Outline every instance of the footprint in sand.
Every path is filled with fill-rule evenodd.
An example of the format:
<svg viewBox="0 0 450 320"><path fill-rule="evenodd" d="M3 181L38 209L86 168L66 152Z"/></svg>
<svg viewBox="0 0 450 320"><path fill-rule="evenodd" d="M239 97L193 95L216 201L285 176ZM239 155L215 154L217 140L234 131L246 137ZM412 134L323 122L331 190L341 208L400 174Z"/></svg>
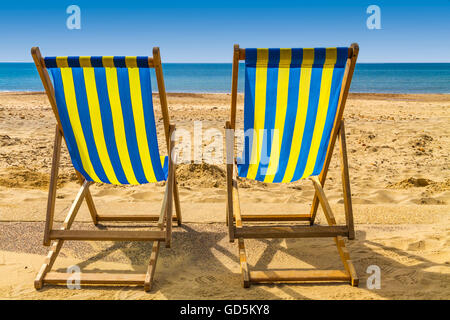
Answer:
<svg viewBox="0 0 450 320"><path fill-rule="evenodd" d="M405 285L409 285L416 284L418 281L419 276L417 271L410 271L405 273L396 275L395 274L394 279L400 282Z"/></svg>
<svg viewBox="0 0 450 320"><path fill-rule="evenodd" d="M415 204L424 205L445 205L446 203L446 202L439 199L434 198L430 197L423 197L419 198L411 199L410 201Z"/></svg>
<svg viewBox="0 0 450 320"><path fill-rule="evenodd" d="M155 197L155 192L145 191L143 192L138 192L131 194L131 198L132 198L135 200L147 200L151 199Z"/></svg>
<svg viewBox="0 0 450 320"><path fill-rule="evenodd" d="M196 278L195 277L195 281L200 284L205 285L209 285L217 282L217 279L213 276L201 276Z"/></svg>
<svg viewBox="0 0 450 320"><path fill-rule="evenodd" d="M437 250L439 251L447 246L444 241L443 241L439 239L426 239L422 240L419 240L408 244L407 250L414 251L422 251L427 250L432 252Z"/></svg>
<svg viewBox="0 0 450 320"><path fill-rule="evenodd" d="M420 240L409 244L407 250L413 251L417 251L421 250L421 251L426 249L426 244L424 240Z"/></svg>

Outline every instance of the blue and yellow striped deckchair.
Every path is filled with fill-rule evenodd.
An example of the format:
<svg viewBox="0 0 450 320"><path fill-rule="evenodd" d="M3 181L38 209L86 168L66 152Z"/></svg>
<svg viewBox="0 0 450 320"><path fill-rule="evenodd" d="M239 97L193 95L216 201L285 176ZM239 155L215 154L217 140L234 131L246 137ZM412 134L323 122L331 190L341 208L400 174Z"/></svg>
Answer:
<svg viewBox="0 0 450 320"><path fill-rule="evenodd" d="M174 126L170 125L159 48L154 48L153 57L84 56L54 57L42 58L39 48L32 48L32 55L56 117L57 122L53 160L44 239L44 245L49 245L54 240L47 263L43 265L35 281L35 287L40 288L46 283L65 283L69 275L49 272L60 250L64 240L114 240L153 241L153 251L147 274L135 275L105 275L81 274L80 283L142 284L149 291L152 281L160 242L165 241L167 247L171 242L172 202L174 197L176 210L176 220L181 223L179 202L175 179L174 162L169 160L172 150L170 138ZM167 181L161 214L157 216L141 215L98 215L88 187L93 183L102 183L118 185L137 185L159 181ZM53 230L53 220L60 151L62 137L64 137L72 162L82 185L76 199L69 212L62 230ZM158 221L158 230L142 231L93 231L69 230L80 206L85 198L95 225L100 221ZM161 156L159 151L152 98L150 68L155 68L164 123L168 156Z"/></svg>
<svg viewBox="0 0 450 320"><path fill-rule="evenodd" d="M345 247L342 236L354 239L354 232L343 119L343 113L359 49L354 43L351 47L299 49L241 49L236 45L234 51L231 114L231 121L227 122L227 163L228 195L227 220L231 242L238 238L244 287L248 287L250 283L290 281L348 281L357 286L358 279ZM344 272L338 270L324 271L312 270L249 271L246 261L244 238L295 238L299 237L334 237L345 268ZM269 183L287 183L310 177L316 190L310 214L241 215L239 207L237 181L238 177ZM346 219L347 225L337 226L323 189L329 165L337 136L340 142L342 173ZM242 157L234 159L234 132L236 125L237 82L239 61L245 59L244 134L244 144ZM307 221L309 225L255 226L243 226L242 221ZM313 226L319 201L323 209L329 226Z"/></svg>

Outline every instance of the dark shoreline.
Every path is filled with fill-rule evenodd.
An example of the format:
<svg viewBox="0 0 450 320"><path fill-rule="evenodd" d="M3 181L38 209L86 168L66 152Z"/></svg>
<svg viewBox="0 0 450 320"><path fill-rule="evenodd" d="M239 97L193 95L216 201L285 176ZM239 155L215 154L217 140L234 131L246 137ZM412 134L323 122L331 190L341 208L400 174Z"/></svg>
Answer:
<svg viewBox="0 0 450 320"><path fill-rule="evenodd" d="M450 98L450 93L381 93L374 93L354 92L350 92L349 97L351 99L380 100L393 100L426 101L448 101ZM230 93L192 92L168 92L167 95L169 97L198 97L200 98L205 96L220 95L230 95ZM0 97L3 95L28 95L32 96L37 95L42 95L46 93L43 91L0 91ZM157 93L153 93L154 97L158 95ZM243 93L239 93L239 95L243 95Z"/></svg>

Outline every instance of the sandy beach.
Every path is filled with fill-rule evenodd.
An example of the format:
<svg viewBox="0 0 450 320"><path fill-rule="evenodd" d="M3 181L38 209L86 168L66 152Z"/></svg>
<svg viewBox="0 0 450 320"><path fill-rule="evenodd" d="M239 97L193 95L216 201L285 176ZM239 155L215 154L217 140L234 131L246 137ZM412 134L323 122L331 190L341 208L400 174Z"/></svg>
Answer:
<svg viewBox="0 0 450 320"><path fill-rule="evenodd" d="M46 96L42 93L4 93L0 94L0 299L450 299L450 95L430 94L350 94L345 113L348 153L357 240L345 241L360 279L359 288L344 284L300 284L254 285L248 290L241 287L237 243L229 243L225 218L225 165L197 164L180 164L177 169L184 225L174 228L172 249L161 248L152 292L146 294L141 287L85 287L81 290L70 290L65 287L47 286L39 292L34 289L33 280L48 251L42 242L54 132L56 122ZM338 269L342 268L333 239L273 240L246 240L250 267L260 269L276 267ZM67 242L53 270L61 271L76 263L84 271L94 270L140 272L146 271L152 243L127 243ZM245 213L307 213L315 190L309 181L300 181L290 184L267 184L240 180L241 209ZM194 120L202 121L203 129L215 128L222 130L229 116L230 96L226 94L172 94L167 95L171 118L177 127L192 132ZM139 186L121 186L95 185L91 189L98 211L102 213L142 213L159 214L164 190L164 183ZM79 187L65 145L62 154L55 217L60 223L63 219ZM325 189L339 224L344 221L339 162L337 153L332 161ZM373 264L381 268L381 289L367 288L367 268ZM95 229L90 219L87 207L83 204L73 228ZM164 150L162 121L157 96L154 96L160 151ZM238 123L243 126L243 95L238 98ZM319 208L317 223L325 224L325 218ZM116 228L122 224L107 224L108 228Z"/></svg>

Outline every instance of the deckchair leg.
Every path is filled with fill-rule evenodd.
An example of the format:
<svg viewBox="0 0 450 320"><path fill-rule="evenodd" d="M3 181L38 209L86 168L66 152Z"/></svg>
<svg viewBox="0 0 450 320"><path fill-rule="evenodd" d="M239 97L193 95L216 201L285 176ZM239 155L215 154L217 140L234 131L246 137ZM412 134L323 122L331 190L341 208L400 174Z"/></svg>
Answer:
<svg viewBox="0 0 450 320"><path fill-rule="evenodd" d="M51 270L54 263L62 247L64 241L62 240L56 240L55 242L54 240L51 248L50 251L49 251L44 263L41 267L35 279L34 284L35 289L38 290L42 288L43 286L43 282L44 278L49 271Z"/></svg>
<svg viewBox="0 0 450 320"><path fill-rule="evenodd" d="M319 199L319 201L322 207L324 214L329 225L336 225L336 221L333 214L330 206L323 189L319 180L315 175L314 177L310 177L311 181L312 181L317 195Z"/></svg>
<svg viewBox="0 0 450 320"><path fill-rule="evenodd" d="M181 211L179 195L177 182L176 175L174 177L173 197L174 195L175 209L177 218L177 222L178 226L181 226L182 222L182 218Z"/></svg>
<svg viewBox="0 0 450 320"><path fill-rule="evenodd" d="M145 278L144 285L144 289L147 293L151 290L155 272L158 255L159 255L160 241L154 241L153 243L152 252L150 258L149 264Z"/></svg>
<svg viewBox="0 0 450 320"><path fill-rule="evenodd" d="M240 238L238 240L239 255L242 278L242 284L244 288L249 288L250 286L250 278L249 271L246 254L244 239Z"/></svg>
<svg viewBox="0 0 450 320"><path fill-rule="evenodd" d="M98 216L91 193L88 189L86 196L86 203L88 207L94 225L97 225L98 223Z"/></svg>
<svg viewBox="0 0 450 320"><path fill-rule="evenodd" d="M173 209L172 201L173 203L172 190L171 192L169 188L168 202L165 221L166 219L166 237L165 244L166 248L170 248L171 247L172 227L172 221Z"/></svg>
<svg viewBox="0 0 450 320"><path fill-rule="evenodd" d="M343 262L345 270L350 277L350 284L353 286L357 287L359 283L359 279L357 275L356 270L350 257L348 250L346 249L344 239L339 236L334 238L342 263Z"/></svg>
<svg viewBox="0 0 450 320"><path fill-rule="evenodd" d="M170 248L171 244L172 232L172 224L173 208L175 185L175 180L176 160L172 158L174 147L174 143L171 138L169 141L169 167L167 183L167 188L168 192L167 197L166 228L166 237L165 242L166 248ZM171 137L175 129L175 125L169 125L169 136Z"/></svg>
<svg viewBox="0 0 450 320"><path fill-rule="evenodd" d="M87 205L94 225L97 225L98 223L98 214L91 194L89 190L87 190L86 197L85 195ZM85 180L81 173L76 170L75 170L80 184L83 184L84 180Z"/></svg>
<svg viewBox="0 0 450 320"><path fill-rule="evenodd" d="M111 275L101 274L96 275L88 274L80 274L80 284L137 284L143 285L145 290L149 291L151 288L156 266L160 245L160 241L154 241L150 258L148 269L146 275L137 275L133 274L129 275L117 274L109 274ZM41 289L45 283L56 284L65 284L70 278L70 274L66 273L50 272L65 240L60 239L55 241L54 240L50 250L34 281L34 285L37 290ZM68 231L73 223L74 220L83 200L88 193L90 182L84 181L83 185L77 195L75 200L72 205L67 216L64 221L63 226L60 230Z"/></svg>
<svg viewBox="0 0 450 320"><path fill-rule="evenodd" d="M45 246L49 246L51 242L50 239L50 230L52 229L53 225L54 212L55 208L56 194L59 166L61 150L62 135L58 125L56 127L52 161L51 174L49 188L47 207L46 218L43 243Z"/></svg>
<svg viewBox="0 0 450 320"><path fill-rule="evenodd" d="M226 224L229 230L229 238L230 242L234 242L234 226L233 222L235 201L239 201L238 196L233 194L238 192L238 188L237 181L233 180L236 178L236 174L234 171L234 132L231 127L231 124L228 120L225 125L226 133L226 156L227 166L226 170L227 192L226 219ZM239 206L237 203L236 209L240 211ZM240 216L240 212L238 215Z"/></svg>
<svg viewBox="0 0 450 320"><path fill-rule="evenodd" d="M249 288L251 283L267 283L290 282L307 282L330 281L341 281L348 282L353 286L358 286L359 280L348 251L345 246L344 239L340 236L333 237L339 254L345 270L278 270L250 271L248 266L245 247L244 239L239 237L238 240L239 256L243 285L244 288ZM320 182L317 177L311 177L317 196L322 208L329 226L336 226L336 221L330 206ZM234 230L238 230L242 229L242 217L239 210L236 210L236 226Z"/></svg>
<svg viewBox="0 0 450 320"><path fill-rule="evenodd" d="M340 154L341 170L343 191L344 205L346 221L349 230L349 234L348 239L352 241L355 237L354 225L352 204L348 164L345 131L344 119L343 121L342 119L340 128L338 137L339 137Z"/></svg>
<svg viewBox="0 0 450 320"><path fill-rule="evenodd" d="M46 275L51 269L62 247L64 240L58 240L54 241L45 261L37 275L34 284L36 289L41 289ZM69 230L74 220L84 198L88 190L89 182L85 181L79 191L72 205L61 229L64 230Z"/></svg>
<svg viewBox="0 0 450 320"><path fill-rule="evenodd" d="M227 220L229 224L230 234L230 241L233 242L234 238L235 228L240 231L242 228L242 220L240 208L237 179L237 172L236 167L232 164L228 164L227 167L228 204L227 209ZM242 276L242 284L244 288L250 288L250 276L245 247L245 243L243 238L238 238L238 245L240 265ZM233 213L235 218L236 227L234 226ZM227 127L230 125L227 123Z"/></svg>
<svg viewBox="0 0 450 320"><path fill-rule="evenodd" d="M319 200L318 198L317 191L314 195L311 207L310 214L310 224L311 226L314 225L317 212L319 204ZM320 185L323 187L323 184ZM320 180L320 175L319 178Z"/></svg>
<svg viewBox="0 0 450 320"><path fill-rule="evenodd" d="M335 237L334 239L342 262L344 266L344 270L303 270L287 269L277 270L251 271L248 266L245 247L244 239L240 238L238 240L240 265L241 269L243 288L249 288L252 283L277 283L300 282L319 282L328 281L347 282L354 286L358 286L359 282L357 274L342 237Z"/></svg>

